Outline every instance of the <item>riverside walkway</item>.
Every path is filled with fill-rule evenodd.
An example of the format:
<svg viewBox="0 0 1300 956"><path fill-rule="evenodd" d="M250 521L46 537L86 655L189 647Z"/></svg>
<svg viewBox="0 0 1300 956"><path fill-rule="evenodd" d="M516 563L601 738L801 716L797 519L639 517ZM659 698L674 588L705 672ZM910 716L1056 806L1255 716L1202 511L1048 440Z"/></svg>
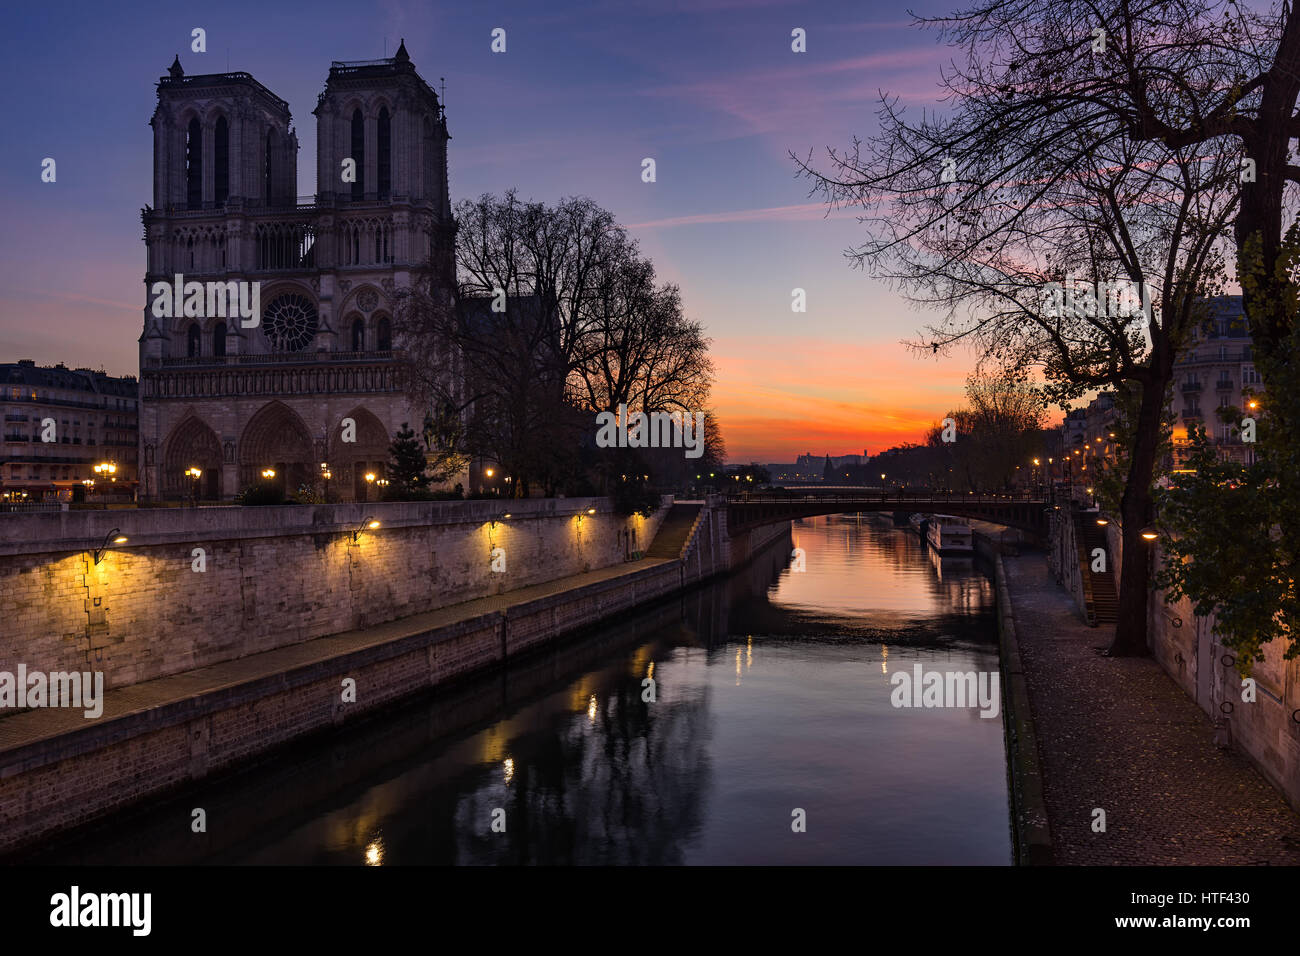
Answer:
<svg viewBox="0 0 1300 956"><path fill-rule="evenodd" d="M1068 594L1052 579L1042 553L1002 558L1038 743L1046 807L1054 845L1054 863L1070 865L1221 865L1300 864L1300 817L1243 756L1215 747L1211 719L1149 658L1109 658L1100 653L1109 643L1109 631L1085 626ZM1105 809L1106 832L1093 832L1094 808Z"/></svg>

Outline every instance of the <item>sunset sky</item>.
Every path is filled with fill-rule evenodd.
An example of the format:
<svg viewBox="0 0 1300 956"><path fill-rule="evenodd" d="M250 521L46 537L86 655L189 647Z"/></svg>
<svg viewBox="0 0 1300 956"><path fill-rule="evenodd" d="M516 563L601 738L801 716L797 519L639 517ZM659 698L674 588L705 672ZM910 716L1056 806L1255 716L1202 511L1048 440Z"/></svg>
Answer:
<svg viewBox="0 0 1300 956"><path fill-rule="evenodd" d="M425 1L253 3L26 4L10 12L0 44L7 70L6 145L0 160L6 226L0 258L0 362L25 358L137 374L146 259L139 210L151 200L153 87L178 52L187 74L245 70L290 104L300 141L298 194L315 191L315 104L332 60L391 56L402 36L420 74L437 89L445 76L452 201L516 187L524 197L550 201L572 194L588 195L630 228L665 280L680 284L687 313L708 329L717 370L714 402L732 461L790 461L799 453L872 453L920 434L959 400L973 357L916 358L901 346L927 319L881 283L850 267L842 252L862 237L851 212L828 217L795 174L789 151L803 154L874 132L878 91L885 89L916 109L936 101L938 74L950 53L894 3L793 3L776 0L657 0L437 3ZM207 54L189 52L193 27L207 30ZM58 183L40 183L41 160L57 160ZM808 313L791 313L791 289L807 290ZM507 30L507 53L489 52L494 27ZM641 182L642 158L656 158L658 182ZM793 28L806 29L808 53L790 51ZM917 12L946 11L954 0L923 0Z"/></svg>

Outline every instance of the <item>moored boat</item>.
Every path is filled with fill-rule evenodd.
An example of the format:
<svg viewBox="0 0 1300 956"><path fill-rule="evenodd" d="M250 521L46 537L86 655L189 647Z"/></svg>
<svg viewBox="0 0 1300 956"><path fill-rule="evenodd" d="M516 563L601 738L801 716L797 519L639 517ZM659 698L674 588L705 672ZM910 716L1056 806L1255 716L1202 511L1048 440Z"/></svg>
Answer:
<svg viewBox="0 0 1300 956"><path fill-rule="evenodd" d="M974 550L972 530L969 524L963 519L955 516L935 514L929 517L926 538L930 546L941 555L972 554Z"/></svg>

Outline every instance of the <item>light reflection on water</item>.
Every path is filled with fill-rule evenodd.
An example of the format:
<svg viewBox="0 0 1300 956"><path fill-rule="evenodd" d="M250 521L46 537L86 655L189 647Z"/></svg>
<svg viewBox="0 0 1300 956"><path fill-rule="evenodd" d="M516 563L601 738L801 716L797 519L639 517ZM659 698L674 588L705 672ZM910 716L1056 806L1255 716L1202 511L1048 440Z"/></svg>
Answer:
<svg viewBox="0 0 1300 956"><path fill-rule="evenodd" d="M762 553L746 571L482 679L461 685L314 744L298 746L235 778L201 784L177 802L109 824L45 855L48 862L189 862L390 865L435 863L676 864L894 864L1011 862L1002 721L979 718L977 709L894 709L889 678L896 669L997 670L992 586L969 559L931 559L915 534L878 520L841 515L795 522L791 538ZM209 834L188 833L188 807L208 807ZM788 569L791 547L806 551L806 572ZM791 830L794 810L806 811L806 833Z"/></svg>

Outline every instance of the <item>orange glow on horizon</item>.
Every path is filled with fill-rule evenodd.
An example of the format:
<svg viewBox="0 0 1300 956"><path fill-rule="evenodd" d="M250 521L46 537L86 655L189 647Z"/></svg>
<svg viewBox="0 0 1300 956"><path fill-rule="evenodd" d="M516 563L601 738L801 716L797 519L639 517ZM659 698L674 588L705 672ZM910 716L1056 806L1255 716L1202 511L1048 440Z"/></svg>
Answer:
<svg viewBox="0 0 1300 956"><path fill-rule="evenodd" d="M718 373L712 397L731 462L787 463L808 452L815 455L874 454L899 444L922 441L928 429L964 402L965 381L975 361L963 352L940 358L914 356L896 341L865 343L756 338L715 340L711 351Z"/></svg>

